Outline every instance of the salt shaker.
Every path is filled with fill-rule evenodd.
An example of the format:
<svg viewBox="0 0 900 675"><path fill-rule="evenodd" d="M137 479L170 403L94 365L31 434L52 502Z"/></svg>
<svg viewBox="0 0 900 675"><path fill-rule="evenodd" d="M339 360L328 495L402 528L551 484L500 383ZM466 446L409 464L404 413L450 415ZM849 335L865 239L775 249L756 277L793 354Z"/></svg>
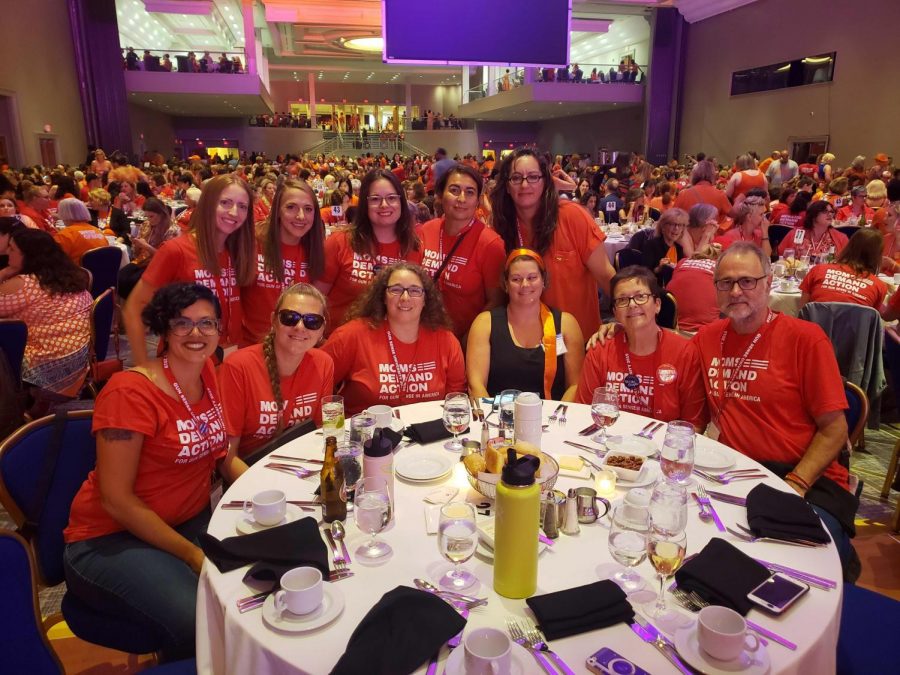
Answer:
<svg viewBox="0 0 900 675"><path fill-rule="evenodd" d="M577 503L577 496L574 488L569 488L565 505L565 513L562 530L564 534L573 535L580 533L580 528L578 520Z"/></svg>

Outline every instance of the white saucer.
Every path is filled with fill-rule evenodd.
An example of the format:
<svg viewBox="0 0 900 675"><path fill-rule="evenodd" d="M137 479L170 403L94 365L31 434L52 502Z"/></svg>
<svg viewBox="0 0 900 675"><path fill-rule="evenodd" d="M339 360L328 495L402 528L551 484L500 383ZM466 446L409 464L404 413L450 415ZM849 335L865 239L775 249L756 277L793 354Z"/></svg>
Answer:
<svg viewBox="0 0 900 675"><path fill-rule="evenodd" d="M702 469L723 470L734 466L735 460L732 454L720 448L703 445L698 443L695 449L694 466Z"/></svg>
<svg viewBox="0 0 900 675"><path fill-rule="evenodd" d="M646 457L656 454L658 450L656 443L651 440L633 435L623 435L622 437L608 440L605 446L611 451L616 451Z"/></svg>
<svg viewBox="0 0 900 675"><path fill-rule="evenodd" d="M459 461L459 457L444 451L413 449L398 455L394 463L394 469L398 476L407 480L422 482L434 480L451 472L455 464Z"/></svg>
<svg viewBox="0 0 900 675"><path fill-rule="evenodd" d="M706 675L726 675L730 673L739 672L746 675L764 675L770 671L770 658L765 646L761 644L756 652L743 651L738 658L731 661L724 661L713 658L700 648L697 635L697 627L695 626L676 632L674 638L675 646L679 653L689 665Z"/></svg>
<svg viewBox="0 0 900 675"><path fill-rule="evenodd" d="M342 611L344 607L344 597L339 589L333 584L325 582L323 586L324 593L322 604L311 613L303 615L296 615L286 609L282 615L275 609L275 593L270 594L266 599L262 609L263 621L270 627L279 631L295 633L306 632L324 626L334 620Z"/></svg>
<svg viewBox="0 0 900 675"><path fill-rule="evenodd" d="M617 478L617 487L627 489L649 485L656 482L661 474L660 463L653 461L646 461L638 477L635 481L627 481L621 478Z"/></svg>
<svg viewBox="0 0 900 675"><path fill-rule="evenodd" d="M511 643L511 661L510 674L513 675L529 672L526 667L531 657L525 648L515 643ZM465 675L465 649L462 644L458 647L453 649L445 665L444 673L447 675Z"/></svg>
<svg viewBox="0 0 900 675"><path fill-rule="evenodd" d="M249 534L262 531L296 521L304 515L301 508L292 504L287 504L286 507L285 517L279 522L274 525L262 525L253 520L252 517L242 514L238 519L236 523L236 529L241 534Z"/></svg>

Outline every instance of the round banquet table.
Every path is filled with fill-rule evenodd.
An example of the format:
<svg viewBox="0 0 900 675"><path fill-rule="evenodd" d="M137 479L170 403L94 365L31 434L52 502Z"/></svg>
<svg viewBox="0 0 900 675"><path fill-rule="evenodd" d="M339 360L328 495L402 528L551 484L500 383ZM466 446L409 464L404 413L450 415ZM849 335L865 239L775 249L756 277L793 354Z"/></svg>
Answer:
<svg viewBox="0 0 900 675"><path fill-rule="evenodd" d="M482 503L487 500L469 487L462 464L458 462L450 477L422 485L395 480L395 522L378 536L390 544L394 553L381 565L362 564L353 551L366 539L349 517L346 523L354 576L334 583L347 602L336 621L305 634L276 633L265 624L259 609L239 614L235 602L260 590L242 582L246 567L223 574L207 560L200 576L197 613L197 664L199 673L263 674L268 673L328 673L340 657L353 630L384 593L399 585L412 586L416 576L434 581L448 566L437 550L436 536L426 534L423 497L445 483L461 489L456 498ZM770 673L835 673L841 602L841 568L835 545L813 549L781 544L741 542L726 532L723 536L749 555L812 573L839 582L833 591L814 587L782 616L772 616L753 608L747 618L799 645L795 652L769 641ZM540 554L537 594L563 590L599 580L598 568L612 560L608 550L608 517L582 527L579 536L560 535L553 547ZM677 672L657 650L636 636L625 623L553 641L550 646L578 673L586 672L585 660L603 646L610 647L651 673ZM492 592L492 566L477 554L464 565L478 577L481 584L464 592L491 599L488 605L471 611L466 630L484 626L504 627L506 616L531 617L524 600L507 599ZM227 492L222 501L248 498L262 489L283 489L290 499L311 499L318 482L317 476L304 479L266 469L264 459L249 469ZM561 441L568 440L595 445L577 432L591 423L589 405L569 404L566 426L551 425L542 438L542 450L552 455L572 455L581 452ZM687 554L697 553L718 532L713 524L700 521L696 504L691 502L687 528ZM322 458L323 438L313 432L282 447L278 453L310 458ZM236 535L235 525L242 512L216 508L207 531L219 539ZM399 408L404 423L429 421L441 417L439 402L427 402ZM615 435L637 432L650 420L624 412L611 430ZM746 521L745 508L714 501L715 508L727 526ZM735 496L745 496L757 481L743 481L716 488ZM557 489L592 485L592 481L559 475ZM648 582L651 589L656 587L649 561L635 568ZM755 462L729 448L739 468L759 467ZM765 469L766 483L789 492L788 486ZM403 445L396 456L424 451L420 445ZM705 437L698 437L698 446L726 447ZM546 400L543 412L546 419L558 403ZM473 422L468 436L480 438L480 423ZM534 659L526 659L528 672L541 672ZM661 448L664 434L661 428L653 440ZM442 648L440 673L448 652ZM437 442L429 447L446 453ZM671 595L667 604L678 607Z"/></svg>
<svg viewBox="0 0 900 675"><path fill-rule="evenodd" d="M604 242L605 249L608 257L611 263L615 260L615 255L618 251L628 247L631 237L628 235L608 235Z"/></svg>

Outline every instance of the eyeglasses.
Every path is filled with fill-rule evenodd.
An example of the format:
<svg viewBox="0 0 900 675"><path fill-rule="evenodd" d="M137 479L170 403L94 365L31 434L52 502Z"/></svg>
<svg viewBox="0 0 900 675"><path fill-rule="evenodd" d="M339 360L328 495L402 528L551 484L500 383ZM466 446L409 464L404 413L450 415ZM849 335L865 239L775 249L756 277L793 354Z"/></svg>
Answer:
<svg viewBox="0 0 900 675"><path fill-rule="evenodd" d="M384 201L390 206L398 206L401 198L399 194L394 193L382 196L376 195L371 195L367 197L367 202L370 206L379 207Z"/></svg>
<svg viewBox="0 0 900 675"><path fill-rule="evenodd" d="M740 289L746 291L755 289L758 285L758 281L767 277L764 275L759 277L743 277L736 279L725 279L715 280L714 283L717 290L723 292L730 292L736 283Z"/></svg>
<svg viewBox="0 0 900 675"><path fill-rule="evenodd" d="M175 335L180 337L184 337L189 335L193 332L195 327L199 330L200 334L207 336L219 335L219 321L216 319L205 318L195 322L186 317L178 317L170 320L169 325L170 332Z"/></svg>
<svg viewBox="0 0 900 675"><path fill-rule="evenodd" d="M407 287L397 284L386 287L386 291L391 295L396 296L401 296L404 292L408 293L411 298L420 298L424 296L425 292L424 288L420 286L411 286Z"/></svg>
<svg viewBox="0 0 900 675"><path fill-rule="evenodd" d="M539 182L543 179L543 175L539 173L532 173L524 176L520 174L512 174L509 179L509 182L514 185L518 186L525 182L531 184L535 184Z"/></svg>
<svg viewBox="0 0 900 675"><path fill-rule="evenodd" d="M278 313L279 322L284 326L289 327L295 327L298 323L302 321L305 328L309 330L318 330L324 325L325 319L322 315L311 313L302 314L292 310L280 310Z"/></svg>
<svg viewBox="0 0 900 675"><path fill-rule="evenodd" d="M651 293L639 293L632 296L625 296L616 298L612 301L616 308L626 308L631 304L632 300L636 306L641 306L646 304L653 296Z"/></svg>

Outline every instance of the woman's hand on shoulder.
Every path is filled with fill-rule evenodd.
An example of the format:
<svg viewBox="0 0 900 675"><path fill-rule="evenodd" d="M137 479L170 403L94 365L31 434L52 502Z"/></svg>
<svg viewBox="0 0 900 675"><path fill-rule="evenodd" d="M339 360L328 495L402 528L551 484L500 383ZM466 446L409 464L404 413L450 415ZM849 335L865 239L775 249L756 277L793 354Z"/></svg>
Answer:
<svg viewBox="0 0 900 675"><path fill-rule="evenodd" d="M587 342L586 350L590 350L597 346L601 346L605 345L607 341L612 340L622 327L618 322L609 322L602 324L597 332L590 336Z"/></svg>

